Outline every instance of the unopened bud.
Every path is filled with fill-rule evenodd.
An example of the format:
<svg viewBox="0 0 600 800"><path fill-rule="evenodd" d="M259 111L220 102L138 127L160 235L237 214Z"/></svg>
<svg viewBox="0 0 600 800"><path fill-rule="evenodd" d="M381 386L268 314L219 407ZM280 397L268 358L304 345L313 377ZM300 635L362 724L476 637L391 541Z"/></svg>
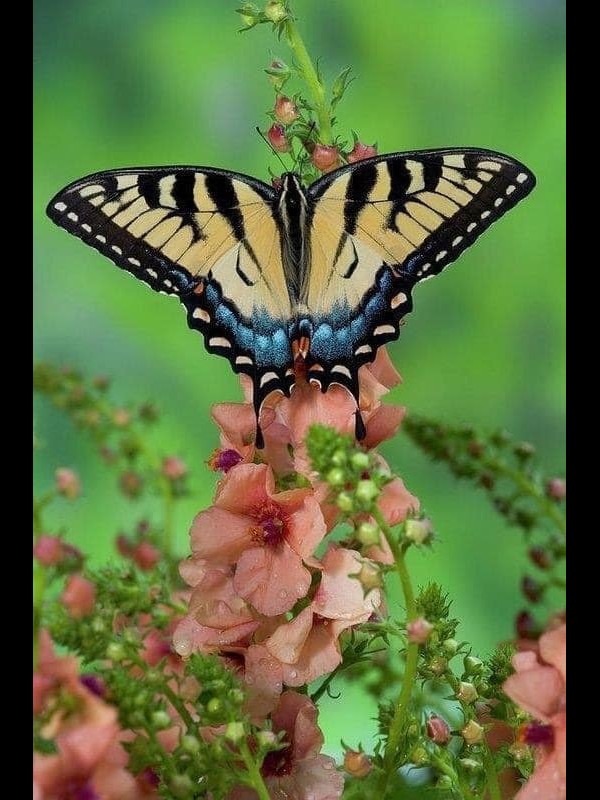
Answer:
<svg viewBox="0 0 600 800"><path fill-rule="evenodd" d="M428 719L426 728L428 737L434 742L442 745L447 744L451 737L450 727L444 719L436 715L433 715Z"/></svg>
<svg viewBox="0 0 600 800"><path fill-rule="evenodd" d="M359 502L366 505L370 504L379 494L379 490L376 484L371 480L360 480L357 485L356 490L356 497Z"/></svg>
<svg viewBox="0 0 600 800"><path fill-rule="evenodd" d="M419 618L409 621L406 627L407 635L409 642L421 645L425 643L429 638L434 627L430 622L423 617L419 617Z"/></svg>
<svg viewBox="0 0 600 800"><path fill-rule="evenodd" d="M58 468L55 473L55 484L57 492L70 500L76 499L79 495L81 491L81 486L79 478L73 470L66 468Z"/></svg>
<svg viewBox="0 0 600 800"><path fill-rule="evenodd" d="M127 409L119 408L115 409L112 415L112 419L113 423L116 427L123 428L127 427L131 421L131 414Z"/></svg>
<svg viewBox="0 0 600 800"><path fill-rule="evenodd" d="M566 480L559 478L553 478L548 481L546 485L546 493L549 498L559 501L566 499Z"/></svg>
<svg viewBox="0 0 600 800"><path fill-rule="evenodd" d="M340 509L345 512L351 512L354 508L354 502L352 496L347 492L341 492L338 496L337 500L337 504Z"/></svg>
<svg viewBox="0 0 600 800"><path fill-rule="evenodd" d="M369 455L365 452L361 451L357 451L352 455L350 460L353 467L358 470L366 470L370 465L370 459Z"/></svg>
<svg viewBox="0 0 600 800"><path fill-rule="evenodd" d="M311 159L314 166L321 172L328 172L338 166L339 162L339 152L336 147L319 144L316 144L311 155Z"/></svg>
<svg viewBox="0 0 600 800"><path fill-rule="evenodd" d="M344 770L350 775L355 778L362 778L369 774L372 769L372 763L366 754L359 751L347 750L344 757Z"/></svg>
<svg viewBox="0 0 600 800"><path fill-rule="evenodd" d="M463 703L468 704L472 703L478 698L478 693L474 685L469 682L460 682L458 691L456 693L457 699Z"/></svg>
<svg viewBox="0 0 600 800"><path fill-rule="evenodd" d="M464 658L463 662L465 673L469 675L472 674L478 674L482 671L483 665L482 659L469 655Z"/></svg>
<svg viewBox="0 0 600 800"><path fill-rule="evenodd" d="M521 590L524 596L532 603L537 603L541 598L544 592L544 585L529 576L525 575L522 579L521 584Z"/></svg>
<svg viewBox="0 0 600 800"><path fill-rule="evenodd" d="M73 574L68 579L64 590L61 596L61 602L68 610L70 615L76 619L80 619L91 614L94 608L96 595L96 589L95 584L78 574Z"/></svg>
<svg viewBox="0 0 600 800"><path fill-rule="evenodd" d="M268 20L274 23L278 23L288 18L288 15L282 0L269 0L264 9L264 13Z"/></svg>
<svg viewBox="0 0 600 800"><path fill-rule="evenodd" d="M404 529L405 537L416 544L424 544L430 539L433 533L433 527L430 519L426 518L421 519L410 519L405 522L405 527Z"/></svg>
<svg viewBox="0 0 600 800"><path fill-rule="evenodd" d="M277 91L279 91L291 76L291 71L288 65L280 60L274 60L265 71L267 72L270 81Z"/></svg>
<svg viewBox="0 0 600 800"><path fill-rule="evenodd" d="M373 562L365 561L362 565L357 577L364 591L365 595L372 590L382 586L382 579L380 570Z"/></svg>
<svg viewBox="0 0 600 800"><path fill-rule="evenodd" d="M354 163L377 155L377 148L374 146L364 144L358 141L355 141L353 149L347 156L347 161L350 163Z"/></svg>
<svg viewBox="0 0 600 800"><path fill-rule="evenodd" d="M380 531L378 526L372 523L364 522L358 526L356 534L360 543L365 546L378 545L380 542Z"/></svg>
<svg viewBox="0 0 600 800"><path fill-rule="evenodd" d="M188 468L181 458L170 456L163 459L161 470L163 475L168 479L174 481L183 478L188 472Z"/></svg>
<svg viewBox="0 0 600 800"><path fill-rule="evenodd" d="M269 129L267 133L268 141L276 152L284 153L289 151L291 147L290 143L285 133L284 127L279 123L275 123Z"/></svg>
<svg viewBox="0 0 600 800"><path fill-rule="evenodd" d="M346 481L346 477L343 469L337 467L333 467L327 474L326 479L329 484L333 486L342 486Z"/></svg>
<svg viewBox="0 0 600 800"><path fill-rule="evenodd" d="M142 490L143 485L141 477L133 471L129 470L121 474L119 481L120 488L124 495L132 499L138 497Z"/></svg>
<svg viewBox="0 0 600 800"><path fill-rule="evenodd" d="M225 735L225 738L234 743L240 742L245 736L245 732L244 723L237 721L239 722L230 722L226 727L224 735Z"/></svg>
<svg viewBox="0 0 600 800"><path fill-rule="evenodd" d="M470 720L465 727L461 730L461 734L465 741L469 745L473 745L481 743L483 741L484 733L484 728L474 720Z"/></svg>
<svg viewBox="0 0 600 800"><path fill-rule="evenodd" d="M277 98L274 109L274 113L277 120L284 125L289 125L297 119L299 115L298 109L296 103L288 97L279 95Z"/></svg>

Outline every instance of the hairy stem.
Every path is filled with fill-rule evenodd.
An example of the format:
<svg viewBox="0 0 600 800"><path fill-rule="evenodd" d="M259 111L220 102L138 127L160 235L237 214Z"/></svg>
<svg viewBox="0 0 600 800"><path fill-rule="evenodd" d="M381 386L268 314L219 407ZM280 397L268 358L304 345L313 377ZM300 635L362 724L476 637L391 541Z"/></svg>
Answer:
<svg viewBox="0 0 600 800"><path fill-rule="evenodd" d="M389 730L384 756L384 769L381 796L384 797L390 779L395 768L395 761L405 723L407 713L414 686L417 671L419 651L417 643L409 643L407 647L405 667L401 689ZM391 529L387 524L380 511L376 509L373 513L374 518L385 536L394 557L396 569L403 592L408 620L414 619L417 615L415 598L410 577L405 561L406 545L399 545Z"/></svg>
<svg viewBox="0 0 600 800"><path fill-rule="evenodd" d="M486 775L487 787L490 800L502 800L502 795L492 753L489 746L485 745L483 752L483 759Z"/></svg>
<svg viewBox="0 0 600 800"><path fill-rule="evenodd" d="M253 756L245 739L239 745L241 755L247 770L250 784L258 794L259 800L270 800L270 794L265 784L259 768Z"/></svg>
<svg viewBox="0 0 600 800"><path fill-rule="evenodd" d="M324 144L332 144L332 129L329 105L327 101L324 87L320 80L311 58L298 30L295 21L288 18L285 23L285 30L288 43L293 52L299 69L309 89L318 119L319 141Z"/></svg>

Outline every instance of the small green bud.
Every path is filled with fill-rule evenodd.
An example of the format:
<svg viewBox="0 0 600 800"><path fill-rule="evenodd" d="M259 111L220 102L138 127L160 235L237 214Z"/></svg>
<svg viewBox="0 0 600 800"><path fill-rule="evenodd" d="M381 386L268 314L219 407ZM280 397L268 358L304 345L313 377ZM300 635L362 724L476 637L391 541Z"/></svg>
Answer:
<svg viewBox="0 0 600 800"><path fill-rule="evenodd" d="M334 467L327 473L326 479L329 484L333 486L342 486L346 481L346 477L343 469L338 467Z"/></svg>
<svg viewBox="0 0 600 800"><path fill-rule="evenodd" d="M362 471L368 469L370 462L369 454L359 451L354 453L351 457L351 463L354 468Z"/></svg>
<svg viewBox="0 0 600 800"><path fill-rule="evenodd" d="M162 730L167 728L172 725L172 721L169 715L166 711L161 710L153 712L151 719L153 726L156 730Z"/></svg>
<svg viewBox="0 0 600 800"><path fill-rule="evenodd" d="M264 748L270 748L277 740L277 735L273 731L265 730L260 730L256 735L256 739L259 747Z"/></svg>
<svg viewBox="0 0 600 800"><path fill-rule="evenodd" d="M99 617L94 617L91 622L91 629L93 633L101 634L105 632L106 626L103 620Z"/></svg>
<svg viewBox="0 0 600 800"><path fill-rule="evenodd" d="M410 762L418 766L422 766L428 763L429 757L426 749L422 746L418 746L413 749L409 755Z"/></svg>
<svg viewBox="0 0 600 800"><path fill-rule="evenodd" d="M380 531L377 525L367 522L363 522L358 527L356 534L360 543L365 546L376 545L380 543Z"/></svg>
<svg viewBox="0 0 600 800"><path fill-rule="evenodd" d="M234 743L240 742L245 736L245 732L244 723L237 721L239 722L230 722L227 726L224 734L226 739Z"/></svg>
<svg viewBox="0 0 600 800"><path fill-rule="evenodd" d="M375 483L371 480L360 480L357 485L355 494L357 499L361 504L370 505L375 498L379 495L379 490Z"/></svg>
<svg viewBox="0 0 600 800"><path fill-rule="evenodd" d="M264 9L264 13L268 20L276 24L288 18L288 15L284 5L280 0L269 0Z"/></svg>
<svg viewBox="0 0 600 800"><path fill-rule="evenodd" d="M338 496L337 500L337 504L340 509L345 512L351 512L354 508L354 502L352 496L347 492L341 492Z"/></svg>
<svg viewBox="0 0 600 800"><path fill-rule="evenodd" d="M133 699L133 706L139 708L145 707L148 701L148 694L144 691L139 691Z"/></svg>
<svg viewBox="0 0 600 800"><path fill-rule="evenodd" d="M222 703L220 699L214 696L208 703L206 707L207 713L211 716L216 716L222 709Z"/></svg>
<svg viewBox="0 0 600 800"><path fill-rule="evenodd" d="M200 749L200 743L196 737L189 735L185 735L187 736L182 737L180 744L181 748L187 753L194 755L198 753Z"/></svg>
<svg viewBox="0 0 600 800"><path fill-rule="evenodd" d="M479 695L485 697L490 693L490 686L488 682L484 680L479 680L476 685L477 690Z"/></svg>
<svg viewBox="0 0 600 800"><path fill-rule="evenodd" d="M469 745L473 745L481 743L483 741L484 733L484 728L474 720L470 720L461 731L461 734L465 741Z"/></svg>
<svg viewBox="0 0 600 800"><path fill-rule="evenodd" d="M459 646L457 641L451 638L443 641L442 646L445 652L450 656L456 655Z"/></svg>
<svg viewBox="0 0 600 800"><path fill-rule="evenodd" d="M475 687L472 683L466 682L459 682L459 688L456 694L457 699L463 703L468 704L472 703L477 699L478 695L477 691Z"/></svg>
<svg viewBox="0 0 600 800"><path fill-rule="evenodd" d="M228 691L228 696L231 701L237 705L243 703L245 697L244 693L241 689L237 688L233 688Z"/></svg>
<svg viewBox="0 0 600 800"><path fill-rule="evenodd" d="M416 544L424 544L430 539L433 533L433 527L431 521L427 518L421 519L410 519L405 522L405 527L404 529L405 537Z"/></svg>
<svg viewBox="0 0 600 800"><path fill-rule="evenodd" d="M169 783L169 788L174 798L187 800L188 798L193 796L194 790L194 784L188 775L184 774L179 774L170 778Z"/></svg>
<svg viewBox="0 0 600 800"><path fill-rule="evenodd" d="M434 675L438 677L442 675L447 671L448 667L448 661L444 658L440 656L434 656L431 660L428 665L430 670Z"/></svg>
<svg viewBox="0 0 600 800"><path fill-rule="evenodd" d="M452 789L453 785L453 781L449 775L444 774L439 776L435 784L435 788L442 790L447 790Z"/></svg>
<svg viewBox="0 0 600 800"><path fill-rule="evenodd" d="M331 457L331 463L335 466L341 467L345 465L347 461L347 455L344 450L338 449L333 454Z"/></svg>
<svg viewBox="0 0 600 800"><path fill-rule="evenodd" d="M467 675L478 674L482 671L483 667L483 662L479 658L469 655L464 657L463 663L465 672Z"/></svg>
<svg viewBox="0 0 600 800"><path fill-rule="evenodd" d="M124 649L123 645L117 642L112 642L107 646L106 653L106 657L110 660L114 662L119 662L123 660L126 656L125 647Z"/></svg>

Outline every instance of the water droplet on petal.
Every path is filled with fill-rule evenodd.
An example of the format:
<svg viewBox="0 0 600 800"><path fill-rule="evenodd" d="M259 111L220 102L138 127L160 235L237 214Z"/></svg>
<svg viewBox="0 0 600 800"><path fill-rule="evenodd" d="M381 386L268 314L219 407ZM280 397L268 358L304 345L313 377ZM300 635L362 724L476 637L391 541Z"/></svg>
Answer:
<svg viewBox="0 0 600 800"><path fill-rule="evenodd" d="M290 672L290 676L293 680L294 679L298 676L298 674L296 670L291 670Z"/></svg>
<svg viewBox="0 0 600 800"><path fill-rule="evenodd" d="M287 598L288 594L289 593L285 590L281 590L279 593L279 597L282 599L283 599Z"/></svg>

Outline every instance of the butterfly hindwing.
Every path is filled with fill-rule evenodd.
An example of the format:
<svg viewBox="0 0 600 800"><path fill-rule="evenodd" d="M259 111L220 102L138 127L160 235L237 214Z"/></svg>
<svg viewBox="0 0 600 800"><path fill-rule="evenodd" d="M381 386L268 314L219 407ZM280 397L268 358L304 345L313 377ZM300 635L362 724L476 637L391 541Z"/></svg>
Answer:
<svg viewBox="0 0 600 800"><path fill-rule="evenodd" d="M490 151L471 149L451 149L383 155L343 167L313 183L307 192L314 204L310 235L311 267L307 304L313 313L314 333L309 356L311 378L318 381L324 389L332 382L342 383L356 395L358 366L373 359L379 346L398 337L400 320L412 309L411 290L415 284L439 273L477 239L489 226L533 189L536 180L530 171L514 159Z"/></svg>
<svg viewBox="0 0 600 800"><path fill-rule="evenodd" d="M167 167L114 170L95 174L71 184L56 195L48 206L48 214L56 223L96 249L156 291L178 296L187 311L189 326L202 332L208 350L228 358L236 372L245 372L254 379L256 403L276 387L289 392L292 357L287 333L291 309L281 257L279 233L271 209L276 194L269 186L250 177L209 168Z"/></svg>

